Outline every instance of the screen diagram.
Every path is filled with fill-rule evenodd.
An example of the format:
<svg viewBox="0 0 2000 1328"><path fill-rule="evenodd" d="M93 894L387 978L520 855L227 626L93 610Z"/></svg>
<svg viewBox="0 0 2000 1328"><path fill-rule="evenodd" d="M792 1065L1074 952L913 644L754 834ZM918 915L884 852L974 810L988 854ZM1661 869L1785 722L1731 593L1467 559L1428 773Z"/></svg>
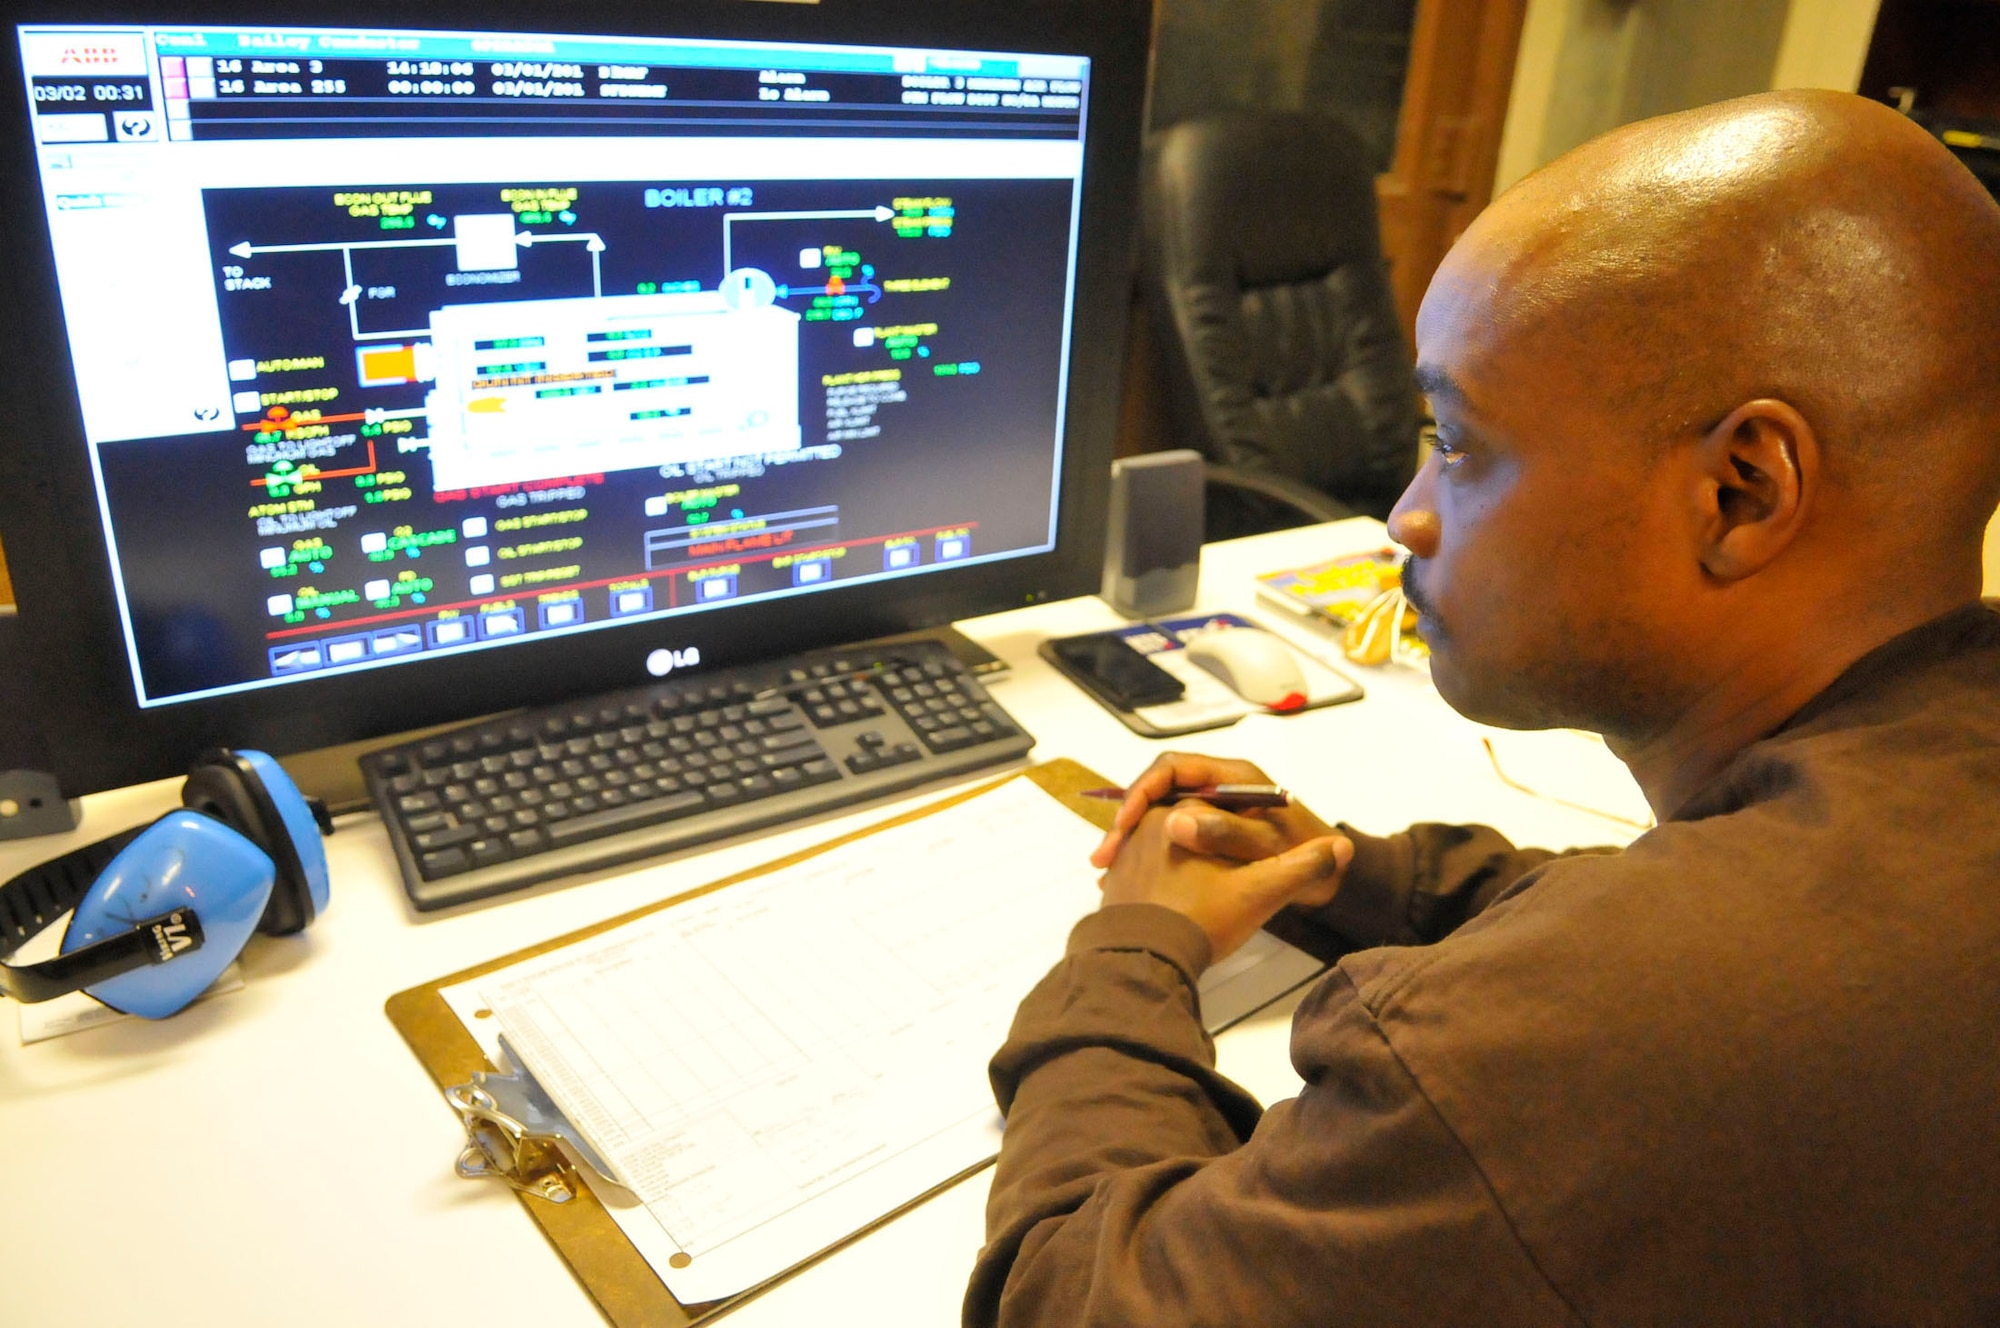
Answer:
<svg viewBox="0 0 2000 1328"><path fill-rule="evenodd" d="M238 440L195 434L167 449L120 443L102 450L138 632L187 612L188 580L169 585L147 546L201 528L225 570L201 583L208 616L239 622L236 652L177 653L164 628L150 658L155 677L175 691L302 673L888 575L1046 545L1052 526L1072 184L1068 180L734 181L682 184L501 181L203 190L202 203ZM1066 242L1023 244L1023 225Z"/></svg>

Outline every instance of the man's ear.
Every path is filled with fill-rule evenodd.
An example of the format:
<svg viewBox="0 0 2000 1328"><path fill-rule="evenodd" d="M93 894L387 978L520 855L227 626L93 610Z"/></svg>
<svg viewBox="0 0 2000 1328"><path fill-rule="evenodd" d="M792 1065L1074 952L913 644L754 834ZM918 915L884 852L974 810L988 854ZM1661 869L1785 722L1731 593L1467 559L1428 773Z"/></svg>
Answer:
<svg viewBox="0 0 2000 1328"><path fill-rule="evenodd" d="M1815 432L1797 409L1780 400L1759 397L1736 408L1700 440L1697 528L1700 536L1700 561L1708 574L1724 581L1741 580L1768 567L1797 537L1811 511L1820 480L1820 450Z"/></svg>

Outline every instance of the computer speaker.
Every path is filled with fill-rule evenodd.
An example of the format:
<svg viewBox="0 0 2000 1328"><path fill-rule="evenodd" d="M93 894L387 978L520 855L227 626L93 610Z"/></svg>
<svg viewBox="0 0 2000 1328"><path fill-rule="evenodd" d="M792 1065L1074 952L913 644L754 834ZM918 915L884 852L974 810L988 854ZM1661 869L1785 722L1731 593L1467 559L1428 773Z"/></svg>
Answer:
<svg viewBox="0 0 2000 1328"><path fill-rule="evenodd" d="M1151 617L1187 608L1195 599L1204 526L1204 467L1200 453L1182 449L1118 459L1112 463L1109 515L1102 597L1127 618Z"/></svg>

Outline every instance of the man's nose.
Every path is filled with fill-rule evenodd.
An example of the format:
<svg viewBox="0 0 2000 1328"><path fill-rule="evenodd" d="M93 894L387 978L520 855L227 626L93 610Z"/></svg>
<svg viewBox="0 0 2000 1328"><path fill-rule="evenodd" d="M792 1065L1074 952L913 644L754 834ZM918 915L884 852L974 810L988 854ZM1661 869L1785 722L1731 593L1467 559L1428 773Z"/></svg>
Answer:
<svg viewBox="0 0 2000 1328"><path fill-rule="evenodd" d="M1435 556L1439 541L1439 521L1430 501L1428 479L1433 469L1432 460L1428 458L1402 494L1388 518L1387 527L1390 537L1417 557L1424 558Z"/></svg>

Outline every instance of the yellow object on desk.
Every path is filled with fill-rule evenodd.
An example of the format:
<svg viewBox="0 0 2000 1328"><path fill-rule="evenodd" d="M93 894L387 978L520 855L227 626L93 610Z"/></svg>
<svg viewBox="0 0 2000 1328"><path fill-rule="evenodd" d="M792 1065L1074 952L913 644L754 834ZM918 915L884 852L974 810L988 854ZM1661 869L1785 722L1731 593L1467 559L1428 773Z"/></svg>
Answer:
<svg viewBox="0 0 2000 1328"><path fill-rule="evenodd" d="M1257 578L1260 599L1339 632L1344 656L1355 663L1376 666L1391 662L1420 663L1429 653L1417 630L1417 616L1402 591L1402 555L1391 546L1372 551L1339 557L1300 567L1260 574Z"/></svg>

